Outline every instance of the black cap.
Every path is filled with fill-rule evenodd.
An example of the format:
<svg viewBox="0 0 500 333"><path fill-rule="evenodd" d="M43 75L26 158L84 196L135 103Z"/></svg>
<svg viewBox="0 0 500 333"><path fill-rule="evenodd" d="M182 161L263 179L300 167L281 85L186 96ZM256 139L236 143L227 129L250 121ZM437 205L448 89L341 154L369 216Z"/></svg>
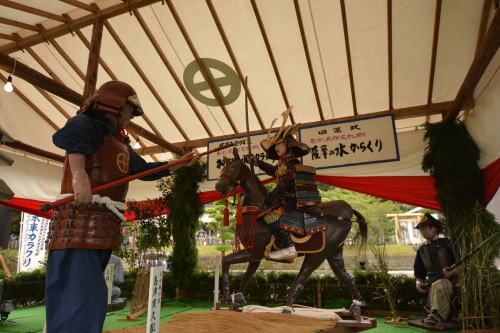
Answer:
<svg viewBox="0 0 500 333"><path fill-rule="evenodd" d="M422 227L427 226L431 227L432 226L436 227L438 230L438 232L441 232L443 228L442 229L442 225L439 220L435 219L430 213L425 213L421 218L419 223L415 226L416 229L420 229Z"/></svg>

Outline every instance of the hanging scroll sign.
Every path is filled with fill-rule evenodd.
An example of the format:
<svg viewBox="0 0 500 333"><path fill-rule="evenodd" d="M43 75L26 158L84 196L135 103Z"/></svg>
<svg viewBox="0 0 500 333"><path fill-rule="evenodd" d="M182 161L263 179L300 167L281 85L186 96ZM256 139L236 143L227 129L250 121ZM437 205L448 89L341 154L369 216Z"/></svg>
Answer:
<svg viewBox="0 0 500 333"><path fill-rule="evenodd" d="M399 152L394 120L391 114L347 121L332 122L324 125L307 127L302 127L299 129L300 141L308 145L311 149L310 153L302 158L304 164L313 166L318 169L342 167L348 166L395 161L399 161Z"/></svg>
<svg viewBox="0 0 500 333"><path fill-rule="evenodd" d="M229 159L233 159L233 147L220 150L212 154L207 157L208 175L208 180L214 180L219 179L220 173L225 164L224 156ZM238 150L239 156L247 162L250 160L248 159L249 153L249 147L247 143L247 136L243 135L240 137L218 141L208 142L208 150L222 146L229 143L233 143ZM265 160L265 152L262 148L259 143L267 137L267 133L256 135L251 135L251 152L258 160ZM256 168L256 174L260 175L264 173L258 173L261 169ZM267 160L265 161L272 164L273 160Z"/></svg>

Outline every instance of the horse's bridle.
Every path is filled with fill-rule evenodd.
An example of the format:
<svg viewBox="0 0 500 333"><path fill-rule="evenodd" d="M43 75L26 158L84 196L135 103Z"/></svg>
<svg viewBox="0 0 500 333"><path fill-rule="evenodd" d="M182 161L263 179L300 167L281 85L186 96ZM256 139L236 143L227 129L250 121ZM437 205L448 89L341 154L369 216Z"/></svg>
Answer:
<svg viewBox="0 0 500 333"><path fill-rule="evenodd" d="M229 180L229 189L225 195L229 195L230 193L234 191L234 190L238 184L238 181L223 173L223 174L220 175L220 179L225 178Z"/></svg>

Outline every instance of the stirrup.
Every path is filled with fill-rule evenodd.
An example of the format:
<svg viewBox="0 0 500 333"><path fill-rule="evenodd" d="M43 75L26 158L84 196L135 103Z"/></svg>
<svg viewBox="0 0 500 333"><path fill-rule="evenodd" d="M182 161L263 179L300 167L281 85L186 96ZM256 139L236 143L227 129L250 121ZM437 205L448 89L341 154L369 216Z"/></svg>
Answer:
<svg viewBox="0 0 500 333"><path fill-rule="evenodd" d="M292 259L296 257L297 257L297 252L294 246L293 246L286 248L269 254L269 258L276 260Z"/></svg>

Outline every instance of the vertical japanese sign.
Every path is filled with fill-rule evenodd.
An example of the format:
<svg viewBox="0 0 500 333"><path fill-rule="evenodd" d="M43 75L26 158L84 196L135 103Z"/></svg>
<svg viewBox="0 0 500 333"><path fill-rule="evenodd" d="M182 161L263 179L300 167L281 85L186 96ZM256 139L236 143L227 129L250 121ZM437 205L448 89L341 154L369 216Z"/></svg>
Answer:
<svg viewBox="0 0 500 333"><path fill-rule="evenodd" d="M299 129L300 141L306 144L311 148L311 152L307 155L303 157L303 164L313 166L318 169L339 167L355 165L386 162L399 160L399 152L393 116L389 114L384 115L355 120L334 122L319 126L305 127Z"/></svg>
<svg viewBox="0 0 500 333"><path fill-rule="evenodd" d="M150 278L149 291L148 306L147 329L147 333L156 333L160 332L160 313L161 307L163 267L151 267Z"/></svg>
<svg viewBox="0 0 500 333"><path fill-rule="evenodd" d="M18 265L17 272L29 272L42 267L42 263L45 259L46 245L45 243L49 229L50 220L26 213L22 213L21 220L21 232L18 261Z"/></svg>
<svg viewBox="0 0 500 333"><path fill-rule="evenodd" d="M233 147L224 149L212 154L208 155L207 159L208 171L208 180L215 180L219 178L221 169L223 168L225 164L223 158L225 156L230 159L234 159L233 151ZM208 142L208 150L216 148L229 143L234 143L236 148L238 149L239 156L247 162L249 153L248 150L247 137L243 135L242 137L219 141ZM252 135L250 140L252 145L251 149L253 155L255 155L257 159L264 160L265 158L265 152L260 145L260 142L266 138L268 134L261 134L259 135ZM267 162L272 164L273 160L267 160ZM256 173L258 176L264 173ZM258 167L255 171L259 171ZM275 133L271 133L272 136Z"/></svg>
<svg viewBox="0 0 500 333"><path fill-rule="evenodd" d="M113 264L108 264L106 267L104 274L104 276L107 288L107 297L108 295L107 301L108 299L107 304L109 304L111 303L112 291L113 284L114 272L115 265Z"/></svg>

